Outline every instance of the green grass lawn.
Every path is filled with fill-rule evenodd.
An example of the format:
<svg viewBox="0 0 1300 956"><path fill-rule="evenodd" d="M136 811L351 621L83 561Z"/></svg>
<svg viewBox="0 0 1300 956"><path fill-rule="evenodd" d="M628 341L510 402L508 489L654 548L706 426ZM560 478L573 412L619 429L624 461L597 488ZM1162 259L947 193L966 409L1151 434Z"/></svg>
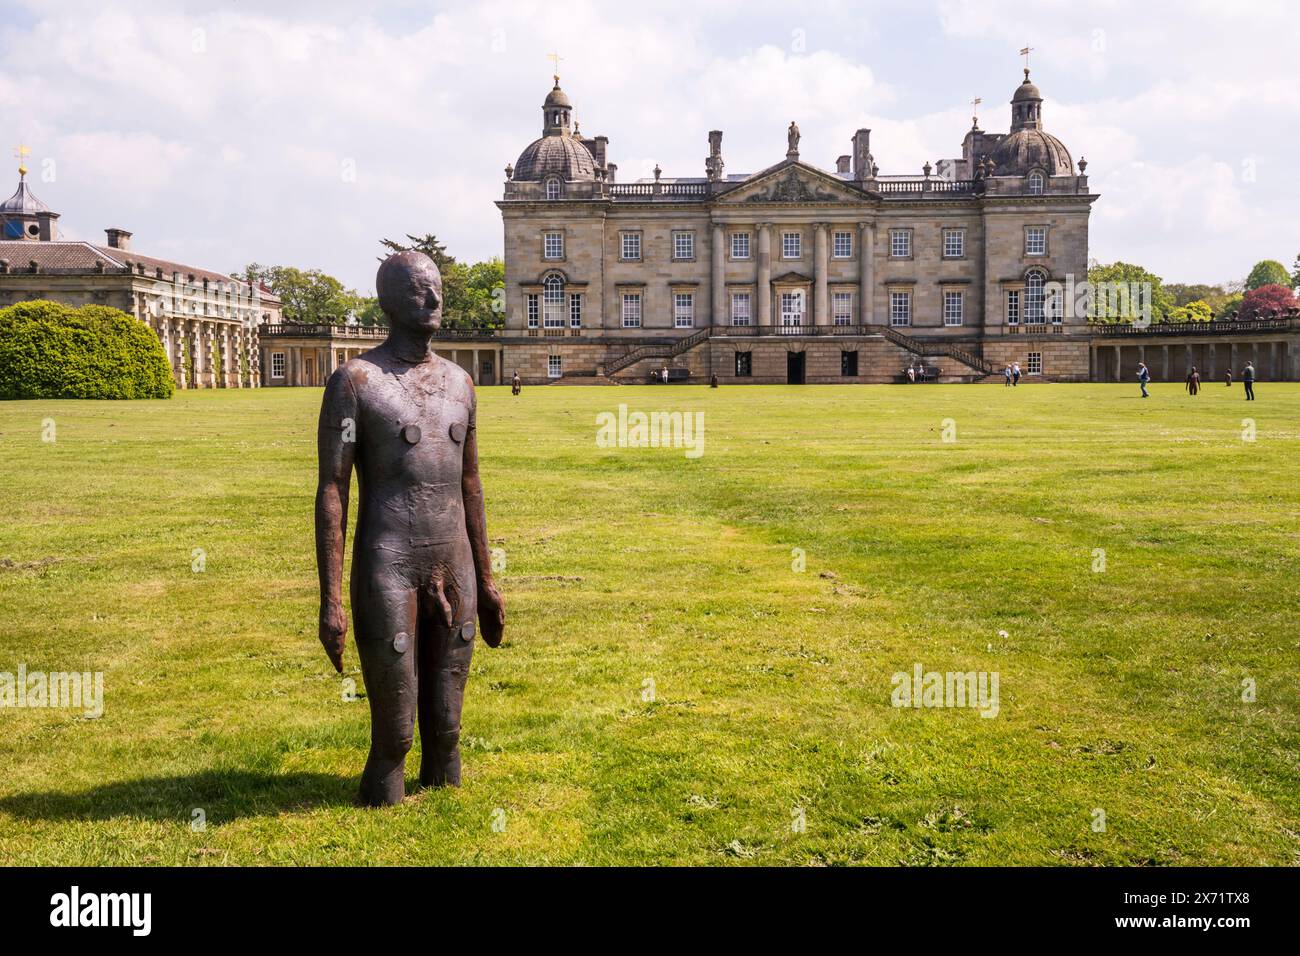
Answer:
<svg viewBox="0 0 1300 956"><path fill-rule="evenodd" d="M491 542L506 551L507 642L497 651L477 645L464 716L464 788L413 795L403 806L375 812L350 805L369 742L367 704L347 700L319 645L312 522L318 389L191 392L160 402L12 402L0 404L0 480L6 505L0 545L0 670L104 671L104 715L93 720L74 710L0 709L0 862L11 864L1294 864L1300 861L1297 685L1300 635L1300 385L1261 384L1256 404L1219 384L1194 399L1168 384L1140 402L1135 385L536 388L483 390L478 413ZM622 403L648 410L705 410L706 453L693 461L676 449L597 448L595 416ZM923 669L998 673L1000 710L891 707L892 674ZM42 419L54 418L58 441L42 443ZM346 674L361 684L350 639ZM194 548L206 552L206 570L192 571ZM419 742L407 768L413 791ZM1242 440L1248 414L1258 438Z"/></svg>

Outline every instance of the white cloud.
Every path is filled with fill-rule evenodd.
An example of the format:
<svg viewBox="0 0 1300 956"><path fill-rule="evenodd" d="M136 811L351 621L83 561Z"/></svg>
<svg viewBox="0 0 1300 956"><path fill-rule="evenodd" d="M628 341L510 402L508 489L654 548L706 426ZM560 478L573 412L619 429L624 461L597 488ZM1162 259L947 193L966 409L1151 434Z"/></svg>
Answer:
<svg viewBox="0 0 1300 956"><path fill-rule="evenodd" d="M551 4L500 1L429 12L423 4L399 3L370 10L331 0L277 4L272 14L201 0L123 5L66 0L57 7L33 3L0 32L0 105L11 135L58 162L59 177L38 193L61 213L64 231L96 239L107 224L135 230L137 248L227 270L255 260L324 268L359 288L370 288L380 237L434 231L463 259L499 254L502 171L540 131L540 103L549 85L546 52L560 51L563 79L585 133L607 135L623 181L647 174L657 161L669 176L702 176L708 129L722 128L728 172L754 171L782 159L788 121L800 123L803 159L830 169L858 126L872 128L872 149L884 172L917 172L923 163L956 154L970 119L966 101L980 91L984 129L1006 129L1018 47L1030 42L1048 128L1090 161L1089 174L1102 197L1094 207L1093 254L1139 260L1173 280L1216 279L1244 273L1257 258L1292 258L1300 201L1290 173L1300 126L1293 30L1285 7L1204 2L1189 6L1051 0L1028 7L1008 0L947 0L921 12L879 2L791 7L778 2L702 4L675 0L637 8L578 0L557 17Z"/></svg>

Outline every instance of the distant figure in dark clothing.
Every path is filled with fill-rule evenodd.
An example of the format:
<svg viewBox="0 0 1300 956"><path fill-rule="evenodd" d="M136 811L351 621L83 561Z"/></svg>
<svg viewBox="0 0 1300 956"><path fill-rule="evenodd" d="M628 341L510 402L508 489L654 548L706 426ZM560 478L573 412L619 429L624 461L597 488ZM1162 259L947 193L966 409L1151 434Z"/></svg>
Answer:
<svg viewBox="0 0 1300 956"><path fill-rule="evenodd" d="M1232 370L1228 369L1225 374L1225 381L1227 387L1231 387L1233 379Z"/></svg>
<svg viewBox="0 0 1300 956"><path fill-rule="evenodd" d="M1255 369L1252 363L1248 362L1242 372L1242 380L1246 394L1246 400L1251 401L1255 400L1254 390L1255 374Z"/></svg>
<svg viewBox="0 0 1300 956"><path fill-rule="evenodd" d="M1012 364L1012 386L1018 386L1018 383L1021 377L1021 371L1018 362Z"/></svg>
<svg viewBox="0 0 1300 956"><path fill-rule="evenodd" d="M517 371L513 375L511 385L512 395L516 396L520 395L522 386L520 378Z"/></svg>
<svg viewBox="0 0 1300 956"><path fill-rule="evenodd" d="M1186 377L1185 387L1189 394L1194 396L1199 393L1200 383L1200 378L1198 370L1193 366Z"/></svg>
<svg viewBox="0 0 1300 956"><path fill-rule="evenodd" d="M1012 387L1012 373L1010 365L1004 367L1004 383L1005 387Z"/></svg>
<svg viewBox="0 0 1300 956"><path fill-rule="evenodd" d="M718 379L716 373L712 373L710 380L710 388L718 388Z"/></svg>
<svg viewBox="0 0 1300 956"><path fill-rule="evenodd" d="M1150 373L1145 363L1139 362L1138 375L1141 391L1141 397L1145 398L1149 397L1147 386L1150 380Z"/></svg>

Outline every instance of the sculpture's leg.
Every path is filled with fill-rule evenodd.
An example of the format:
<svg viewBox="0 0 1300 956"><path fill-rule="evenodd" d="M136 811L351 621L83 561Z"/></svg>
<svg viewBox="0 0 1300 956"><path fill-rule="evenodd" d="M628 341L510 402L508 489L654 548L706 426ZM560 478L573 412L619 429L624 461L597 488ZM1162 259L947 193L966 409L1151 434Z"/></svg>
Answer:
<svg viewBox="0 0 1300 956"><path fill-rule="evenodd" d="M462 707L474 642L473 633L466 639L458 628L452 628L442 621L440 614L421 615L421 632L419 648L419 720L422 751L420 786L459 786L461 778L461 761L459 745ZM459 606L455 622L474 621L474 602L453 602L453 608Z"/></svg>
<svg viewBox="0 0 1300 956"><path fill-rule="evenodd" d="M360 658L371 714L371 749L361 781L359 803L371 806L401 804L405 794L405 758L412 745L417 702L417 639L416 589L403 587L390 590L367 588L362 602L353 600L357 652Z"/></svg>

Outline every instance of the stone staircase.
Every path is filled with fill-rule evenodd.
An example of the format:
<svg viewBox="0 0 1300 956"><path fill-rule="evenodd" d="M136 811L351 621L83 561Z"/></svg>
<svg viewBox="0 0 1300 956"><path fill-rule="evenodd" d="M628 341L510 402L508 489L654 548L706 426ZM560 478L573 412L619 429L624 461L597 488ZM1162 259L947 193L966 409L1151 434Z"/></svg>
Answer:
<svg viewBox="0 0 1300 956"><path fill-rule="evenodd" d="M605 369L605 375L611 376L629 367L637 362L647 359L671 359L686 352L710 338L712 331L712 327L706 327L689 336L667 343L642 346L632 349L627 353L607 363Z"/></svg>
<svg viewBox="0 0 1300 956"><path fill-rule="evenodd" d="M939 356L943 356L953 359L969 368L972 374L966 375L957 373L949 379L953 381L983 381L996 373L993 365L974 353L951 344L940 341L923 341L898 331L894 328L886 326L880 329L885 339L922 359Z"/></svg>

